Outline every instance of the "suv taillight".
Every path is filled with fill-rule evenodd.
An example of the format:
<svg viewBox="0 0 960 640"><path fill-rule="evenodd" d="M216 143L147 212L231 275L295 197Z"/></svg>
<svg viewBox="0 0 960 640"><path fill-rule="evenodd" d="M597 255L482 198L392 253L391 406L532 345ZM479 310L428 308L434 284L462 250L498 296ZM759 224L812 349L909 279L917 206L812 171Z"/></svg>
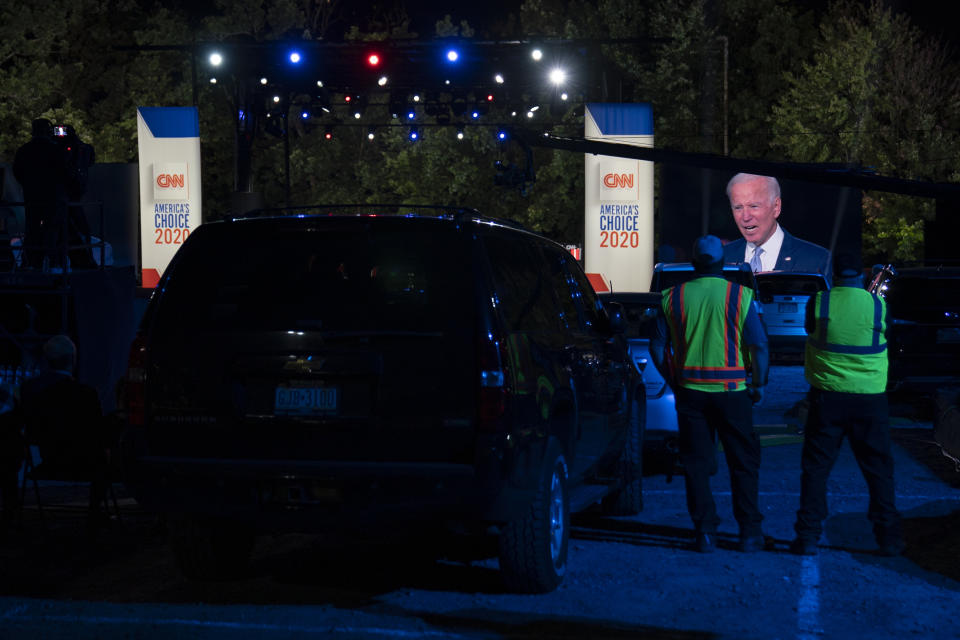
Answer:
<svg viewBox="0 0 960 640"><path fill-rule="evenodd" d="M490 338L486 338L482 341L479 353L479 366L480 372L478 400L478 430L489 432L502 430L502 418L506 409L507 391L505 383L505 374L502 363L500 343Z"/></svg>
<svg viewBox="0 0 960 640"><path fill-rule="evenodd" d="M147 353L146 338L142 335L137 335L132 343L129 354L128 367L124 381L125 386L124 390L128 423L135 426L143 426L145 418L145 395L144 390L145 386Z"/></svg>

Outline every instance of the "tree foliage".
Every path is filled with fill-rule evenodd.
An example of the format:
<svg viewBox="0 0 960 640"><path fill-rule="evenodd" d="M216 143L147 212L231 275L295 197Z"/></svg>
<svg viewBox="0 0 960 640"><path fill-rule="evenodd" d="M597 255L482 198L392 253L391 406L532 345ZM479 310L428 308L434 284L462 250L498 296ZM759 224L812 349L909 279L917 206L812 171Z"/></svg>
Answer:
<svg viewBox="0 0 960 640"><path fill-rule="evenodd" d="M632 0L524 0L514 13L484 27L483 38L522 39L549 37L594 44L579 44L594 90L583 90L590 100L652 103L658 147L807 162L840 162L866 165L887 176L955 182L960 83L945 46L880 5L841 0L819 16L788 0L681 0L671 3L639 3ZM235 176L236 118L243 92L228 75L211 84L192 55L194 42L255 43L294 40L359 42L435 37L478 38L475 26L438 14L432 34L416 34L400 3L376 2L367 14L347 0L215 0L208 16L184 0L159 7L144 0L50 0L45 3L0 4L0 159L10 161L36 116L73 124L83 138L94 144L100 162L136 162L136 107L198 104L200 114L205 215L208 219L230 211ZM583 159L579 154L498 144L490 128L468 127L461 141L454 128L426 115L420 141L413 144L382 102L369 105L363 120L339 122L332 140L324 139L323 128L298 119L294 110L311 96L290 94L287 119L274 115L272 131L287 130L287 139L267 133L265 112L253 142L251 183L268 204L323 202L428 202L474 206L491 215L512 218L563 241L576 242L582 237ZM916 253L933 203L905 197L869 194L864 206L864 243L868 253L902 258ZM582 108L554 105L555 133L582 136ZM537 181L497 187L497 162L515 174L535 170ZM373 141L366 136L370 125L377 125Z"/></svg>
<svg viewBox="0 0 960 640"><path fill-rule="evenodd" d="M894 14L877 1L866 6L849 2L836 2L822 26L812 57L797 73L786 76L790 87L772 108L773 147L795 162L836 162L872 168L883 175L922 180L953 181L958 177L954 159L958 141L957 108L960 104L960 81L944 44L923 34L904 16ZM922 255L923 221L933 216L932 201L886 193L866 195L864 209L864 250L869 255L909 259Z"/></svg>

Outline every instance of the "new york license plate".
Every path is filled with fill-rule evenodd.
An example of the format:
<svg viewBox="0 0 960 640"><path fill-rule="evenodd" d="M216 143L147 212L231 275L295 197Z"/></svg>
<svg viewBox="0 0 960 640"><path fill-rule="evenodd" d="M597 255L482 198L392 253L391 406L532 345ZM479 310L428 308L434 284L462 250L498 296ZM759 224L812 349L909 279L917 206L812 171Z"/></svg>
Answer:
<svg viewBox="0 0 960 640"><path fill-rule="evenodd" d="M339 395L337 387L323 386L309 386L305 387L275 387L275 415L316 415L333 413L337 411Z"/></svg>

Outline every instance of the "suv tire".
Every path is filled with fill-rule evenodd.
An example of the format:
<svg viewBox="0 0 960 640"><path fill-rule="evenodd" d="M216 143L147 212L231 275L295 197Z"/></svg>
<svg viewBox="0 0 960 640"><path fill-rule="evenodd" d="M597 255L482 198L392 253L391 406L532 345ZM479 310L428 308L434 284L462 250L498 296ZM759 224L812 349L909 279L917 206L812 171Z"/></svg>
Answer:
<svg viewBox="0 0 960 640"><path fill-rule="evenodd" d="M252 531L236 524L212 519L183 515L170 515L167 525L170 543L179 566L185 577L194 580L215 580L232 578L242 574L246 568L255 542L255 537Z"/></svg>
<svg viewBox="0 0 960 640"><path fill-rule="evenodd" d="M631 403L627 440L616 468L617 477L621 479L622 485L602 500L601 507L603 514L613 516L633 516L641 512L643 508L642 481L643 473L643 446L646 418L644 409L645 405L636 399Z"/></svg>
<svg viewBox="0 0 960 640"><path fill-rule="evenodd" d="M565 574L569 539L569 498L567 486L567 464L560 447L556 441L550 441L539 488L531 504L524 515L507 524L499 536L499 565L505 585L511 591L525 593L545 593L554 590L559 584Z"/></svg>

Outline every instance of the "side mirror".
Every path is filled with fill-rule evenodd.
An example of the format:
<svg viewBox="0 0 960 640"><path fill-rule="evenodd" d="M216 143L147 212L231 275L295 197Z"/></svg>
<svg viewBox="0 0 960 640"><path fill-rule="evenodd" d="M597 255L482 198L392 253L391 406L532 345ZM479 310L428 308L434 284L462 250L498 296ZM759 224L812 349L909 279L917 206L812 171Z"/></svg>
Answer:
<svg viewBox="0 0 960 640"><path fill-rule="evenodd" d="M609 321L609 327L612 333L624 333L627 326L625 309L621 303L617 302L607 302L604 305Z"/></svg>

